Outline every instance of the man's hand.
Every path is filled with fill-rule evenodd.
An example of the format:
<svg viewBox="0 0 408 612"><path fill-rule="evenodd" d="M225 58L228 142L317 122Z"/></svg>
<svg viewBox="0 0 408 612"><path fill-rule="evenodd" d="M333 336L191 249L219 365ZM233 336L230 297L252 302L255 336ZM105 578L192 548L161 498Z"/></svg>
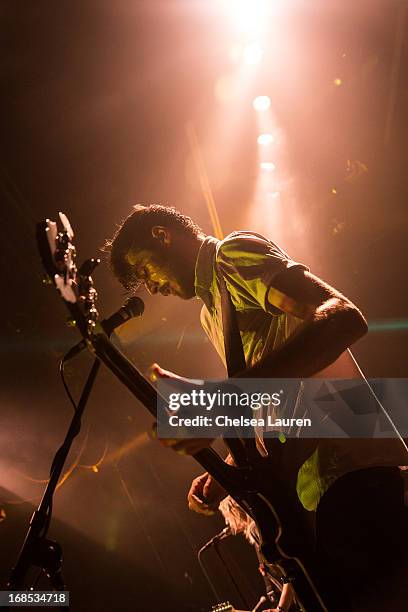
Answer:
<svg viewBox="0 0 408 612"><path fill-rule="evenodd" d="M194 388L201 387L204 385L204 381L199 379L189 379L178 375L168 370L161 368L157 363L153 363L149 370L149 377L152 382L156 382L159 378L162 379L168 379L178 381L178 385L181 391L187 392Z"/></svg>
<svg viewBox="0 0 408 612"><path fill-rule="evenodd" d="M221 500L227 496L226 491L206 472L193 480L187 497L189 509L198 513L209 516L214 515Z"/></svg>
<svg viewBox="0 0 408 612"><path fill-rule="evenodd" d="M165 438L159 440L163 446L170 447L176 452L181 455L192 455L210 446L214 440L213 438ZM158 378L165 379L169 379L177 381L177 385L180 389L180 392L188 392L204 385L204 381L184 378L170 371L163 369L157 364L153 364L150 369L150 378L154 383ZM157 438L157 425L153 424L152 437Z"/></svg>

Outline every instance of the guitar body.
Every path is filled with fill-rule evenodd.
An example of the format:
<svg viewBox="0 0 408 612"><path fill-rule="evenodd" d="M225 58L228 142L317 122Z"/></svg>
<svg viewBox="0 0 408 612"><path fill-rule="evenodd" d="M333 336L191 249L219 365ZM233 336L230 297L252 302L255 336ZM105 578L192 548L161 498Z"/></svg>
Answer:
<svg viewBox="0 0 408 612"><path fill-rule="evenodd" d="M322 611L327 609L315 586L315 564L311 552L313 548L312 530L307 513L301 504L296 493L297 469L288 470L286 460L295 446L301 446L301 455L310 455L315 448L317 441L307 441L303 446L301 440L288 440L283 444L276 438L269 443L270 457L261 457L253 440L226 440L228 446L233 441L233 453L237 467L225 466L212 466L210 473L241 507L255 522L259 533L261 554L266 561L280 568L287 581L292 583L298 604L303 611ZM230 475L225 467L235 471L239 477L235 485L234 472Z"/></svg>
<svg viewBox="0 0 408 612"><path fill-rule="evenodd" d="M225 440L235 460L236 466L228 465L212 448L204 449L193 456L235 500L256 523L260 537L260 547L265 560L278 566L281 570L286 582L291 582L299 608L305 612L328 612L315 586L311 554L311 538L307 528L306 512L301 505L296 493L296 470L287 468L294 463L288 460L295 450L305 458L311 455L316 445L315 441L288 440L283 444L277 440L270 441L270 455L266 458L260 455L253 439L239 440ZM57 288L80 332L92 351L151 413L156 418L158 396L156 390L141 374L137 369L110 341L96 324L97 312L95 306L96 295L89 269L95 267L97 260L90 260L89 265L83 265L78 273L75 262L76 251L72 243L73 233L66 216L59 213L64 229L58 233L56 223L48 220L37 226L37 242L45 269ZM86 270L81 277L80 270Z"/></svg>

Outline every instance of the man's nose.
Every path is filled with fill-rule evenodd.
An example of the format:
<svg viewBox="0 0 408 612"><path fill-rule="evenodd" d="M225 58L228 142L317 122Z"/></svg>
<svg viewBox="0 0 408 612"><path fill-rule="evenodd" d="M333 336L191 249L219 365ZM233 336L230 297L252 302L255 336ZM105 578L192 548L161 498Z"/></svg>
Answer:
<svg viewBox="0 0 408 612"><path fill-rule="evenodd" d="M158 293L159 288L159 284L156 282L151 280L147 280L145 283L147 289L150 294L153 295L157 293Z"/></svg>

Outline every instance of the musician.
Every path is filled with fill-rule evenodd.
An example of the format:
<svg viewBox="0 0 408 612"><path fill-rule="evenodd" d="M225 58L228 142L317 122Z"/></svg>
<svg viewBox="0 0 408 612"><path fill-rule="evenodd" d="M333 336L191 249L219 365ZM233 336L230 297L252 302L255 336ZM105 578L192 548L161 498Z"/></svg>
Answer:
<svg viewBox="0 0 408 612"><path fill-rule="evenodd" d="M202 300L201 322L209 338L225 363L219 282L221 272L234 305L247 367L236 375L246 378L303 378L313 376L347 378L362 377L361 373L348 348L367 332L367 324L359 309L345 296L309 271L306 265L295 262L281 249L267 238L251 232L234 232L221 241L206 235L191 219L172 208L154 205L137 206L116 232L109 246L112 271L127 289L134 290L143 285L151 293L190 299L196 296ZM330 601L330 611L401 609L403 580L394 581L406 562L406 551L401 543L408 534L402 482L396 466L406 464L406 450L398 440L373 440L323 441L298 465L297 496L315 524L316 545L324 584L338 584L338 576L347 576L337 597ZM212 514L225 494L211 477L206 474L194 479L188 497L190 508L203 514ZM209 439L166 439L161 442L182 454L193 454L212 443ZM156 365L155 372L158 377L178 379L177 375ZM260 452L267 454L267 439L260 447ZM381 571L384 557L388 561Z"/></svg>

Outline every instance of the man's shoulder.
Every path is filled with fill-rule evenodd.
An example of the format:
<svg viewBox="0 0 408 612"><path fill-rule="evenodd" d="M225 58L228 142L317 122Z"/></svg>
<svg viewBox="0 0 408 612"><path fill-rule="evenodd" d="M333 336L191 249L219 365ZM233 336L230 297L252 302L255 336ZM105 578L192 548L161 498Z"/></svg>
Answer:
<svg viewBox="0 0 408 612"><path fill-rule="evenodd" d="M247 230L239 230L230 233L226 237L219 241L218 248L228 245L235 242L253 242L272 243L270 240L261 234Z"/></svg>
<svg viewBox="0 0 408 612"><path fill-rule="evenodd" d="M218 242L216 252L216 259L218 263L228 260L237 260L260 256L271 255L276 254L279 258L283 257L288 258L287 254L277 245L269 239L258 233L244 230L242 231L235 231L226 236L224 239Z"/></svg>

